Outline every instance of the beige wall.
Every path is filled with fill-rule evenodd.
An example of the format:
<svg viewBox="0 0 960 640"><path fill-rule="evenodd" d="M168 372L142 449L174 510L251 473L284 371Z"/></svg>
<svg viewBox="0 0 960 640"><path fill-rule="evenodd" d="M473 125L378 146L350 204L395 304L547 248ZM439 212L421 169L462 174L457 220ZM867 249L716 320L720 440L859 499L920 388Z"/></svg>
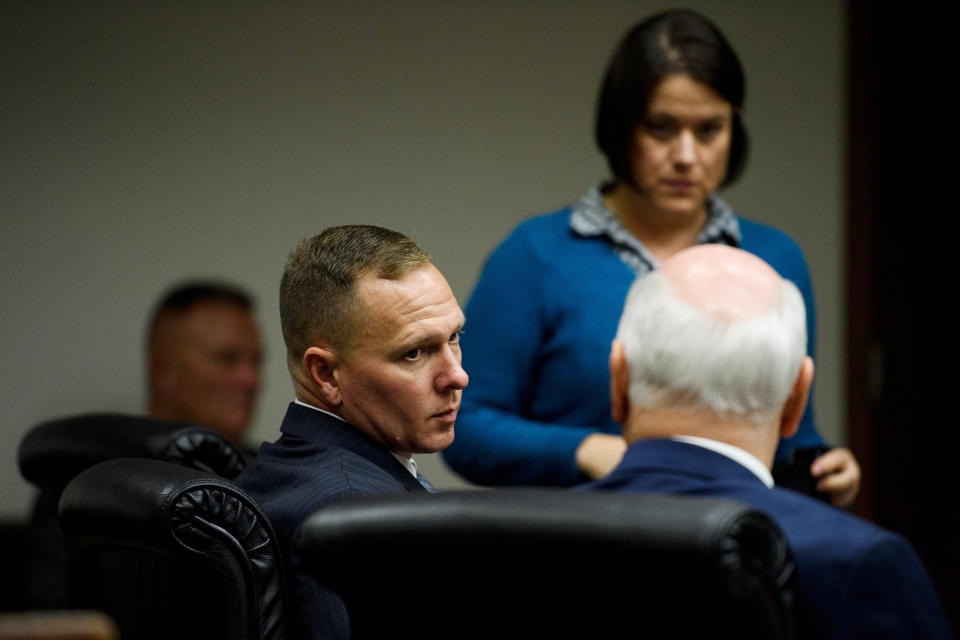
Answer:
<svg viewBox="0 0 960 640"><path fill-rule="evenodd" d="M666 2L585 1L240 2L183 2L0 2L0 390L0 516L24 515L32 493L15 468L16 447L27 427L49 417L90 410L140 411L143 405L141 344L144 316L157 293L175 279L196 275L228 276L248 285L258 297L268 351L265 392L258 414L256 436L271 440L292 392L285 369L275 299L281 264L296 241L334 223L375 223L408 232L430 252L464 302L486 254L521 218L569 203L606 172L590 136L594 98L603 64L627 26ZM841 368L842 286L843 16L840 2L746 0L685 3L712 15L742 56L749 80L746 118L755 145L745 178L725 196L743 215L782 227L808 252L819 308L818 408L822 432L834 442L844 439ZM423 457L420 464L441 488L460 485L436 457Z"/></svg>

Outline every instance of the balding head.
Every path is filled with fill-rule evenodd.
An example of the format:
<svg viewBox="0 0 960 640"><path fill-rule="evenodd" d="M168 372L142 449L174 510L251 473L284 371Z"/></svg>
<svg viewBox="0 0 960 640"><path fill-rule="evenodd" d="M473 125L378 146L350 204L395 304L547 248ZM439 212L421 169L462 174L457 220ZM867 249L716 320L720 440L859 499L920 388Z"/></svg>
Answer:
<svg viewBox="0 0 960 640"><path fill-rule="evenodd" d="M778 417L792 391L805 357L806 335L804 302L797 288L757 257L742 250L720 245L699 245L676 254L664 262L660 269L638 279L629 292L616 337L622 347L629 379L629 401L634 408L692 410L728 419L764 424Z"/></svg>
<svg viewBox="0 0 960 640"><path fill-rule="evenodd" d="M669 281L677 299L706 315L727 322L742 320L768 312L779 304L783 280L768 264L753 254L724 245L709 244L696 246L675 255L663 263L660 273Z"/></svg>

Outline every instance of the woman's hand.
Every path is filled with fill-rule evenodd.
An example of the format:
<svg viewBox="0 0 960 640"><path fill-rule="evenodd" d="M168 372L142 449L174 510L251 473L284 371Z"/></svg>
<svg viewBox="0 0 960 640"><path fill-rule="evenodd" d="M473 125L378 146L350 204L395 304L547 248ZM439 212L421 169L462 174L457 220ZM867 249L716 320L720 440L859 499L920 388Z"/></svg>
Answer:
<svg viewBox="0 0 960 640"><path fill-rule="evenodd" d="M625 439L620 436L601 433L594 433L584 438L576 451L576 463L581 472L590 479L596 479L606 476L619 464L626 450L627 446Z"/></svg>
<svg viewBox="0 0 960 640"><path fill-rule="evenodd" d="M832 504L838 507L845 507L850 505L856 497L859 490L861 475L860 468L855 458L850 450L845 448L834 448L815 459L810 468L811 473L817 481L817 490L828 495Z"/></svg>

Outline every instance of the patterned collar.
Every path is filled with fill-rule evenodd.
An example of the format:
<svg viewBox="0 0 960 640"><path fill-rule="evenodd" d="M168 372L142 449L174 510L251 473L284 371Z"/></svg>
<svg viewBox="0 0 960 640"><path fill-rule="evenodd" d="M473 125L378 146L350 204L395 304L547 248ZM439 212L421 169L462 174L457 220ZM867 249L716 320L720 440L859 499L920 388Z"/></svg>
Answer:
<svg viewBox="0 0 960 640"><path fill-rule="evenodd" d="M637 276L642 275L660 266L658 261L639 239L624 228L613 212L604 205L602 194L603 184L590 189L572 208L570 219L570 227L576 233L584 237L600 237L609 243L620 258ZM738 247L741 239L738 221L732 209L719 196L711 195L707 202L708 216L706 224L697 237L696 244L718 243Z"/></svg>

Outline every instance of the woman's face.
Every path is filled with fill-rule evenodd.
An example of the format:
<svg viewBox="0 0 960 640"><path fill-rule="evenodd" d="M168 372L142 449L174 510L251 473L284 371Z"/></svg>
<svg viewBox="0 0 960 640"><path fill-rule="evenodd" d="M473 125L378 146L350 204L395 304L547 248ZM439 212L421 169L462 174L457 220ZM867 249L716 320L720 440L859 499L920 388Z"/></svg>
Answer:
<svg viewBox="0 0 960 640"><path fill-rule="evenodd" d="M705 215L706 198L719 186L725 174L732 136L732 106L711 88L684 75L674 74L665 77L652 93L646 118L635 130L631 154L631 166L634 182L642 198L656 211L669 214L698 216Z"/></svg>

